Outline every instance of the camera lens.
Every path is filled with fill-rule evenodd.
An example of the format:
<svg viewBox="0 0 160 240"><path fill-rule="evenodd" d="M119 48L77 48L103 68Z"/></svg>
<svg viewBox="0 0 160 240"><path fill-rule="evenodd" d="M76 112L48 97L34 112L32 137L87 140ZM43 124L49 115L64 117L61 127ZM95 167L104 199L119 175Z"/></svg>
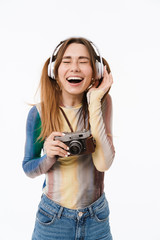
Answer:
<svg viewBox="0 0 160 240"><path fill-rule="evenodd" d="M72 141L69 146L69 150L72 155L76 155L80 154L82 149L82 145L81 142L77 141Z"/></svg>

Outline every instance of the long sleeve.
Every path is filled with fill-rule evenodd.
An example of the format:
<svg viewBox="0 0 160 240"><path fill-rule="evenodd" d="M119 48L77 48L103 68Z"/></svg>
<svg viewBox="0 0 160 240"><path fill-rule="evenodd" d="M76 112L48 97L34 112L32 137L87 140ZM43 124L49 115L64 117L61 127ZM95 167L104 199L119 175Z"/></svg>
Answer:
<svg viewBox="0 0 160 240"><path fill-rule="evenodd" d="M46 154L42 156L41 157L41 152L43 147L44 141L37 140L40 134L41 130L41 120L38 112L36 106L33 106L29 112L27 120L26 129L26 137L25 152L23 161L22 165L23 169L27 176L32 177L32 178L45 173L51 168L54 163L54 159L51 159L47 158Z"/></svg>
<svg viewBox="0 0 160 240"><path fill-rule="evenodd" d="M112 163L115 155L115 152L112 140L112 101L110 96L108 93L104 98L102 102L102 100L104 93L101 89L96 91L92 91L88 97L89 109L89 115L91 130L92 134L96 141L96 149L92 156L94 164L97 170L101 172L108 170Z"/></svg>

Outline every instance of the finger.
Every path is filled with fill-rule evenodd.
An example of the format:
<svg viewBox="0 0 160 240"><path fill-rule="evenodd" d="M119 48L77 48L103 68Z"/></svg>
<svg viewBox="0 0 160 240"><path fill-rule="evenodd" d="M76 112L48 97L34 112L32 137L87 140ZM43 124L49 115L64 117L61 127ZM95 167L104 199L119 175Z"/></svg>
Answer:
<svg viewBox="0 0 160 240"><path fill-rule="evenodd" d="M113 83L113 77L111 72L110 71L109 78L110 83Z"/></svg>
<svg viewBox="0 0 160 240"><path fill-rule="evenodd" d="M49 156L53 156L57 155L61 157L66 157L70 155L70 153L66 151L59 147L55 147L57 148L54 148L54 150L52 149L49 151L48 151L47 155Z"/></svg>
<svg viewBox="0 0 160 240"><path fill-rule="evenodd" d="M105 77L104 78L108 84L112 84L113 83L113 79L111 71L108 75L107 69L105 72Z"/></svg>
<svg viewBox="0 0 160 240"><path fill-rule="evenodd" d="M59 140L55 140L51 142L50 141L50 145L54 147L57 146L62 148L66 150L69 150L69 147L61 141Z"/></svg>
<svg viewBox="0 0 160 240"><path fill-rule="evenodd" d="M106 69L106 66L104 66L104 70L103 77L102 86L106 86L106 85L109 81L109 75Z"/></svg>
<svg viewBox="0 0 160 240"><path fill-rule="evenodd" d="M105 64L104 69L104 75L102 76L108 76L109 75L107 70L107 66Z"/></svg>
<svg viewBox="0 0 160 240"><path fill-rule="evenodd" d="M57 136L64 136L64 133L60 132L52 132L47 139L50 140L54 140L54 137Z"/></svg>
<svg viewBox="0 0 160 240"><path fill-rule="evenodd" d="M99 84L99 80L95 80L95 82L93 86L93 88L96 88Z"/></svg>

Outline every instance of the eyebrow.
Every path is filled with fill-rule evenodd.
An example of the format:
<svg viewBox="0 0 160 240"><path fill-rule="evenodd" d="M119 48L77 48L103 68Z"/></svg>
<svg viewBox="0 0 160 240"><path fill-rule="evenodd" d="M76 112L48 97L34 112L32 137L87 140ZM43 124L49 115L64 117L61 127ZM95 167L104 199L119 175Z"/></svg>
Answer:
<svg viewBox="0 0 160 240"><path fill-rule="evenodd" d="M85 59L90 60L90 58L85 56L79 56L78 59ZM71 56L65 56L61 59L71 59Z"/></svg>

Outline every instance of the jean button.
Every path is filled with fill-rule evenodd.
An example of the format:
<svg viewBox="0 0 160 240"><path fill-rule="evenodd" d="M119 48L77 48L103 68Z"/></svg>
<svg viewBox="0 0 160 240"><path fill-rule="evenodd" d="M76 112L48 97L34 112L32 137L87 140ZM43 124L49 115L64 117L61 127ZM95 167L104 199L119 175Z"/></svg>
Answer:
<svg viewBox="0 0 160 240"><path fill-rule="evenodd" d="M79 212L78 215L80 218L83 214L83 212Z"/></svg>

